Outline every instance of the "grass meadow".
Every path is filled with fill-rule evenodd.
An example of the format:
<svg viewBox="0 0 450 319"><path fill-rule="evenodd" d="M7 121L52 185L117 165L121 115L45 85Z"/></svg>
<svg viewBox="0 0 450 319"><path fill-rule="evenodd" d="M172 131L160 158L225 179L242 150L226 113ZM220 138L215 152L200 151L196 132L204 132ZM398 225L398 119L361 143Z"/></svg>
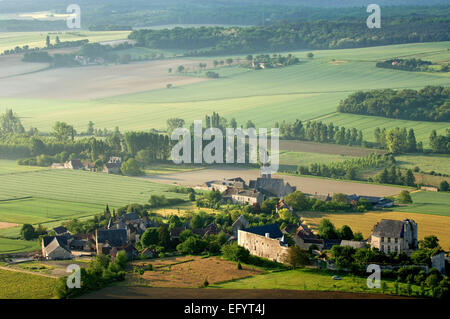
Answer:
<svg viewBox="0 0 450 319"><path fill-rule="evenodd" d="M298 269L287 271L267 273L247 278L216 284L209 286L213 288L238 289L279 289L302 290L329 291L363 292L368 293L382 293L382 289L371 289L367 287L367 278L358 277L350 274L340 274L341 280L332 280L333 274L329 272L310 269ZM387 288L386 293L394 293L394 282L386 280ZM406 284L400 283L399 286L400 292L406 291ZM419 292L420 286L412 285L413 294Z"/></svg>

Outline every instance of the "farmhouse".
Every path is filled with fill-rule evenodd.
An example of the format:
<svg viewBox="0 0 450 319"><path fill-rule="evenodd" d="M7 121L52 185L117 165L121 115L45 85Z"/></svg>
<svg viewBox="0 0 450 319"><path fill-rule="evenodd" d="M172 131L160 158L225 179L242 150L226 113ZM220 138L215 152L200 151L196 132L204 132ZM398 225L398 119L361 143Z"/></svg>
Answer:
<svg viewBox="0 0 450 319"><path fill-rule="evenodd" d="M278 262L282 263L286 262L288 247L284 237L277 224L273 224L262 226L243 229L238 231L238 245L250 250L250 254Z"/></svg>
<svg viewBox="0 0 450 319"><path fill-rule="evenodd" d="M47 259L52 260L57 260L72 259L72 254L67 248L67 240L60 236L47 236L42 239L42 256Z"/></svg>
<svg viewBox="0 0 450 319"><path fill-rule="evenodd" d="M113 174L119 174L122 163L122 159L119 157L110 157L109 161L103 166L103 171L104 173Z"/></svg>
<svg viewBox="0 0 450 319"><path fill-rule="evenodd" d="M371 236L371 242L370 244L372 248L376 248L388 254L392 252L399 254L403 252L409 254L413 252L418 246L417 233L417 224L412 220L408 219L402 220L404 221L383 219L374 226Z"/></svg>
<svg viewBox="0 0 450 319"><path fill-rule="evenodd" d="M355 206L356 206L358 201L360 200L364 200L370 203L373 207L377 209L382 208L388 208L393 206L394 204L392 200L387 199L383 197L367 196L359 196L355 194L351 195L346 195L346 196L351 203Z"/></svg>

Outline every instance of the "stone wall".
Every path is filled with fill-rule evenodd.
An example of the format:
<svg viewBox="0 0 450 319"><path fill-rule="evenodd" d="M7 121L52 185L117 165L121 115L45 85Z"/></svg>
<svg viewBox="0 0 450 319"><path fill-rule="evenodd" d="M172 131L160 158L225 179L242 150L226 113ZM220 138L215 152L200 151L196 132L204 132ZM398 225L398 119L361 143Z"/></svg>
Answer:
<svg viewBox="0 0 450 319"><path fill-rule="evenodd" d="M274 239L240 230L238 232L238 245L243 247L249 250L250 254L277 262L284 263L286 262L288 248L284 246L280 245L279 239Z"/></svg>

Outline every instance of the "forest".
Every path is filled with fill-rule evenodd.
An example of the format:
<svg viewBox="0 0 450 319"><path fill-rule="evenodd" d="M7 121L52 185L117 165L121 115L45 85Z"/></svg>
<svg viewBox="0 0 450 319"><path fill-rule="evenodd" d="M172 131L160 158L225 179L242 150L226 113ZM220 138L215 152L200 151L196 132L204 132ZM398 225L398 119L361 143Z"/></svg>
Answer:
<svg viewBox="0 0 450 319"><path fill-rule="evenodd" d="M172 49L187 50L186 56L211 56L225 54L231 54L259 52L310 49L338 49L364 47L394 44L436 41L446 41L450 39L450 18L433 18L413 21L405 18L396 18L391 20L385 19L382 29L368 29L364 21L355 19L335 21L305 21L288 23L282 22L266 26L238 27L212 27L160 29L162 30L148 29L134 30L128 37L137 41L136 45L156 49Z"/></svg>
<svg viewBox="0 0 450 319"><path fill-rule="evenodd" d="M402 90L397 90L388 89L365 91L359 91L350 95L344 100L341 101L338 107L339 112L365 115L380 116L391 118L422 121L435 121L446 122L450 121L450 90L448 87L436 86L428 86L419 90L406 89Z"/></svg>

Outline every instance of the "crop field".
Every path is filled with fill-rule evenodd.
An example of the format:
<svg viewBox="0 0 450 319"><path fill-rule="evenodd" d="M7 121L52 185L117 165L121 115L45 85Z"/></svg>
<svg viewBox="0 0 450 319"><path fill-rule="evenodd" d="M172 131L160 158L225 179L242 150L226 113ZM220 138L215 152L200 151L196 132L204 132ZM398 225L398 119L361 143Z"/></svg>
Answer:
<svg viewBox="0 0 450 319"><path fill-rule="evenodd" d="M186 195L167 192L168 186L151 182L147 180L129 177L81 171L59 170L40 171L19 173L14 174L0 175L0 193L3 200L0 204L0 221L15 223L46 223L94 215L102 212L105 206L116 207L132 203L146 203L152 194L164 195L168 197L186 197ZM13 230L3 229L1 233L3 236L17 234L17 227Z"/></svg>
<svg viewBox="0 0 450 319"><path fill-rule="evenodd" d="M50 299L55 298L56 279L42 276L5 270L0 269L0 299Z"/></svg>
<svg viewBox="0 0 450 319"><path fill-rule="evenodd" d="M215 111L228 118L235 117L241 125L251 118L259 127L272 127L275 121L299 119L303 120L322 119L327 122L332 121L336 124L363 129L365 139L373 140L373 130L377 127L415 127L417 138L427 145L430 129L436 129L441 133L449 126L445 123L413 122L343 114L334 114L340 100L356 90L365 90L379 88L418 88L428 85L449 85L450 77L436 73L414 73L414 77L408 72L376 68L375 64L377 59L410 54L439 54L441 60L450 55L446 50L450 42L442 42L358 49L315 51L315 57L306 61L306 52L294 52L305 62L295 66L257 71L249 71L237 66L217 70L225 76L215 80L205 81L199 76L188 77L178 85L175 81L180 75L168 75L165 65L158 81L153 78L159 71L146 70L145 75L151 74L150 81L138 87L127 76L127 69L140 68L140 63L121 66L121 76L128 79L122 83L101 80L116 68L116 66L101 67L100 78L92 77L102 89L95 93L95 83L84 83L75 75L72 88L73 94L65 94L56 87L47 92L28 90L25 95L21 87L16 87L16 97L6 97L0 98L0 113L7 107L15 110L23 119L25 126L33 126L47 132L57 119L74 124L76 129L84 128L91 119L100 128L113 128L117 126L124 130L153 128L164 129L166 120L176 114L188 123L198 119L203 119L205 114ZM64 70L51 70L28 75L42 79L49 77L50 82L55 83L55 78L73 81L64 77ZM10 80L0 91L5 97L5 88L13 85ZM173 81L174 89L166 89L165 85ZM329 63L335 59L346 63ZM198 64L199 59L186 59L193 62ZM91 90L82 91L87 84ZM80 101L80 99L90 99L100 97L93 100ZM136 93L122 94L127 92L144 91ZM152 81L160 82L152 87Z"/></svg>
<svg viewBox="0 0 450 319"><path fill-rule="evenodd" d="M314 269L298 269L287 271L269 273L239 280L213 285L210 288L237 289L277 289L327 291L337 291L375 293L382 293L381 289L369 289L367 286L367 278L364 278L346 274L341 276L342 280L332 280L333 274L329 272L313 270ZM386 280L387 288L386 293L392 293L394 290L394 282ZM405 290L406 284L401 283L399 285L400 291ZM419 293L419 286L413 285L412 290Z"/></svg>
<svg viewBox="0 0 450 319"><path fill-rule="evenodd" d="M15 162L17 161L10 160L0 159L0 176L6 174L21 172L26 172L42 170L48 169L47 168L35 166L25 166L19 165Z"/></svg>
<svg viewBox="0 0 450 319"><path fill-rule="evenodd" d="M340 181L323 178L285 175L275 175L272 177L281 177L302 192L310 194L330 194L339 193L354 194L374 196L390 196L399 194L403 190L408 188L394 186L360 183L361 182ZM260 170L256 169L244 169L229 167L221 167L219 168L205 169L197 171L185 172L161 175L152 175L145 178L158 183L174 184L193 187L201 185L208 181L239 177L243 178L247 183L251 179L255 179L260 176Z"/></svg>
<svg viewBox="0 0 450 319"><path fill-rule="evenodd" d="M450 155L433 155L411 154L401 155L395 157L398 165L402 168L411 169L415 167L419 167L421 171L428 172L434 171L438 173L446 174L450 175Z"/></svg>
<svg viewBox="0 0 450 319"><path fill-rule="evenodd" d="M28 44L30 48L38 47L43 49L46 45L46 37L49 35L53 44L57 35L60 39L60 41L74 41L87 39L91 42L100 42L113 40L126 39L130 31L88 31L84 30L82 31L47 32L0 32L0 53L6 50L13 49L17 46L21 47Z"/></svg>
<svg viewBox="0 0 450 319"><path fill-rule="evenodd" d="M446 216L450 217L450 192L439 192L421 191L411 193L413 204L403 207L398 208L397 210L405 212L418 212L426 214L433 214Z"/></svg>
<svg viewBox="0 0 450 319"><path fill-rule="evenodd" d="M142 275L133 275L126 284L133 285L137 284L154 287L196 288L201 287L206 279L210 284L257 275L263 272L255 267L244 265L242 270L237 269L236 263L213 257L205 258L196 256L191 258L185 258L184 262L174 260L173 264L169 263L155 267L153 271L147 271ZM137 262L138 265L148 264L150 262Z"/></svg>
<svg viewBox="0 0 450 319"><path fill-rule="evenodd" d="M297 214L314 230L316 230L322 218L328 218L334 223L337 228L347 225L351 227L354 232L362 232L365 238L369 238L374 225L382 219L389 219L402 220L406 218L413 219L418 225L418 236L420 240L429 235L434 235L439 238L441 246L445 249L450 248L450 235L448 231L450 224L450 218L445 216L417 213L404 212L397 208L394 208L398 211L391 212L383 211L360 213L332 213L310 212L304 212Z"/></svg>
<svg viewBox="0 0 450 319"><path fill-rule="evenodd" d="M30 241L20 240L5 238L0 238L0 254L17 253L32 251L37 250L40 248L40 243L37 241Z"/></svg>

